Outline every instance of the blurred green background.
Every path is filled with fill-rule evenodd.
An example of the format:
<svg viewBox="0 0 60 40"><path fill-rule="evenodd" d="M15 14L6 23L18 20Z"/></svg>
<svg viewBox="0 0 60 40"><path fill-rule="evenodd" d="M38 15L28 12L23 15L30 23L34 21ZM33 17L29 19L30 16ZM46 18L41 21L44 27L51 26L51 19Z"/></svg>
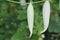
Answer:
<svg viewBox="0 0 60 40"><path fill-rule="evenodd" d="M50 0L51 9L51 13L50 22L48 30L44 33L43 33L45 36L45 38L42 38L40 34L39 36L39 32L43 30L43 25L42 12L42 7L44 3L45 2L41 2L39 3L33 4L34 10L35 14L34 12L34 18L35 16L34 21L34 26L33 35L30 39L29 37L28 39L29 33L27 22L27 9L28 5L21 6L20 4L12 2L9 1L15 1L18 2L20 1L18 0L12 0L8 1L6 0L0 0L0 40L60 40L60 13L59 0ZM43 0L33 0L33 2L40 1L45 1ZM31 0L26 0L26 2L29 2ZM47 11L47 10L46 9L46 11ZM39 39L40 38L42 39Z"/></svg>

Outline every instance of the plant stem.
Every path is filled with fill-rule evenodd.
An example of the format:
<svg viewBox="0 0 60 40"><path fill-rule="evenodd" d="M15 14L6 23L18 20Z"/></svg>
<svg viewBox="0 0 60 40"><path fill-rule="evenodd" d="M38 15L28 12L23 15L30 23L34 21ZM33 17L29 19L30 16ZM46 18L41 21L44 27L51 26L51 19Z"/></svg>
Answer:
<svg viewBox="0 0 60 40"><path fill-rule="evenodd" d="M20 4L21 2L19 2L7 0L8 1L14 3ZM38 1L36 2L32 2L33 4L43 2L45 1ZM23 4L28 4L30 3L21 3Z"/></svg>

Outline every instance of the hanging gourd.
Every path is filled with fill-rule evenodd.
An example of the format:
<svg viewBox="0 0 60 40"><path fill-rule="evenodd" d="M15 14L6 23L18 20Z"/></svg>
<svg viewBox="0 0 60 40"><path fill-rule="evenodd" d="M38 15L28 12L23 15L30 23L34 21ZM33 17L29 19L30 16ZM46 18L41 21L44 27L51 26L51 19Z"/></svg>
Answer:
<svg viewBox="0 0 60 40"><path fill-rule="evenodd" d="M29 37L33 36L32 35L33 29L34 17L34 9L32 3L33 2L30 2L27 9L27 15L28 25L30 33Z"/></svg>
<svg viewBox="0 0 60 40"><path fill-rule="evenodd" d="M27 0L20 0L21 3L20 4L21 6L25 6L26 4L25 5L26 1Z"/></svg>
<svg viewBox="0 0 60 40"><path fill-rule="evenodd" d="M47 29L49 24L50 14L50 4L48 0L46 0L43 6L42 12L43 14L43 19L44 25L44 29L41 33L45 32Z"/></svg>

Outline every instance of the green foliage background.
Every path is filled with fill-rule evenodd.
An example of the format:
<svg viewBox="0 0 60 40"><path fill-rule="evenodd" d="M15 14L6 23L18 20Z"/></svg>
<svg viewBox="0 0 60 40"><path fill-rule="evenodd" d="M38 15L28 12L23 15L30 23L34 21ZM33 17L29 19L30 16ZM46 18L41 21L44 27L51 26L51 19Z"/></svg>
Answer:
<svg viewBox="0 0 60 40"><path fill-rule="evenodd" d="M33 35L30 39L29 37L28 39L29 33L27 22L27 11L26 13L28 5L22 7L20 4L10 2L6 0L0 0L0 40L38 40L38 38L40 35L39 36L40 33L43 29L43 25L42 12L42 7L44 2L39 3L35 4L33 4L35 13L34 14L35 18L34 19L34 26ZM51 13L50 22L48 30L50 32L60 33L60 11L59 13L60 10L59 5L58 1L59 3L59 0L50 0L51 8ZM33 2L36 1L45 1L43 0L33 0ZM18 0L13 0L16 1L20 1ZM26 1L29 2L28 0ZM47 34L48 34L48 33L47 32Z"/></svg>

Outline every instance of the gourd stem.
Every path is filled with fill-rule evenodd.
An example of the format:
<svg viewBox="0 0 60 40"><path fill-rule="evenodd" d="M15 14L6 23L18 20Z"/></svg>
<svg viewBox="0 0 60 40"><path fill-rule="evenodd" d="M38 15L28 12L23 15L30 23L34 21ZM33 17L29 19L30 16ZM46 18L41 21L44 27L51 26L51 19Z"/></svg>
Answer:
<svg viewBox="0 0 60 40"><path fill-rule="evenodd" d="M9 2L20 4L21 2L14 1L6 0ZM41 1L33 2L30 0L30 2L34 3L32 4L43 2L45 1ZM28 3L22 3L25 4L30 4Z"/></svg>

